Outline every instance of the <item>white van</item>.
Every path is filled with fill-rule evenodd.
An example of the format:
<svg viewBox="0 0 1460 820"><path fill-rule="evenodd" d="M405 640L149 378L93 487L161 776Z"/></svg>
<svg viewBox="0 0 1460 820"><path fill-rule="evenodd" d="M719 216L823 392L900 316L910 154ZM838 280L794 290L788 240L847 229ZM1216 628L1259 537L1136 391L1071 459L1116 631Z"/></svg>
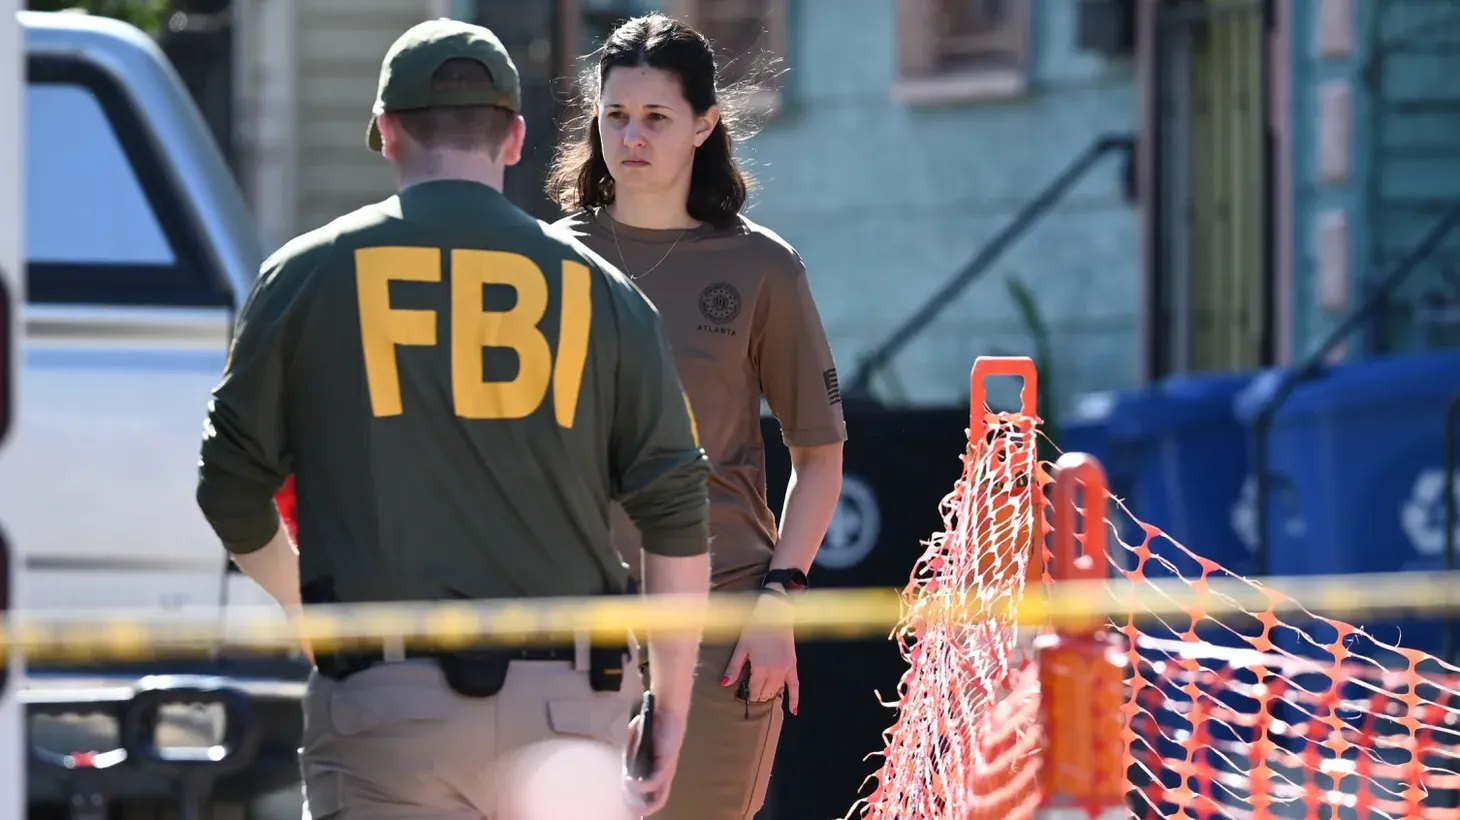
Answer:
<svg viewBox="0 0 1460 820"><path fill-rule="evenodd" d="M140 612L206 606L223 618L229 605L266 603L262 590L233 569L193 499L205 401L222 371L234 315L256 274L263 253L235 181L182 82L154 42L128 24L85 15L20 12L26 67L23 112L24 304L16 306L19 346L13 421L0 462L0 525L20 564L10 608L27 612L103 608ZM31 760L27 782L32 816L50 806L78 817L110 805L125 809L175 801L179 774L198 775L223 729L186 710L172 734L197 736L194 762L183 752L151 760L123 735L137 692L160 687L202 701L221 691L235 698L227 723L247 722L253 761L243 770L206 773L216 805L245 807L215 816L242 817L251 798L298 783L299 699L307 669L297 658L235 657L222 647L212 657L184 662L155 661L68 668L32 663L19 694L27 710ZM237 742L239 725L225 733Z"/></svg>

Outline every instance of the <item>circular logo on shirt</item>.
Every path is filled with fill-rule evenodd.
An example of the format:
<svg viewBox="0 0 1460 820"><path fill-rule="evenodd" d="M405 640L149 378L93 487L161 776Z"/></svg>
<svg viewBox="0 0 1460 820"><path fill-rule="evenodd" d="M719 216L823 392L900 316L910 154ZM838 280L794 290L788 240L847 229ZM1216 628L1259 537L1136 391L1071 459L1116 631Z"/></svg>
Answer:
<svg viewBox="0 0 1460 820"><path fill-rule="evenodd" d="M703 316L712 323L723 325L732 322L740 313L742 305L741 295L734 286L725 282L717 282L704 289L699 296L699 307Z"/></svg>
<svg viewBox="0 0 1460 820"><path fill-rule="evenodd" d="M876 547L880 533L880 513L875 494L868 483L854 475L844 474L841 493L831 522L815 560L815 564L832 569L848 569L861 563Z"/></svg>

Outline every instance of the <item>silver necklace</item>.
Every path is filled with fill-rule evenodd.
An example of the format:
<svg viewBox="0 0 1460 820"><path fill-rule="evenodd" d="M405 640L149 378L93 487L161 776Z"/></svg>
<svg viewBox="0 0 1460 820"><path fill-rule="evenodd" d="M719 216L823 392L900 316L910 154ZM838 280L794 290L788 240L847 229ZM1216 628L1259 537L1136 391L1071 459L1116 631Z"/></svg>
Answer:
<svg viewBox="0 0 1460 820"><path fill-rule="evenodd" d="M632 281L638 281L659 267L669 256L689 229L683 229L660 260L648 269L637 275L632 274L629 270L619 240L616 230L616 221L605 211L605 215L609 219L612 236L621 262L622 268Z"/></svg>

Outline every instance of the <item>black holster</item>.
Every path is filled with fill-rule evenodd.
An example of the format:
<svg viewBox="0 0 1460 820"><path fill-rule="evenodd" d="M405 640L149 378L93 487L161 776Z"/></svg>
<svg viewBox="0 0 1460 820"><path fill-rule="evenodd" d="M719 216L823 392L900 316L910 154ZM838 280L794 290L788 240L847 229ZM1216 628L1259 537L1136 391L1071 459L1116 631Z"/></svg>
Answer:
<svg viewBox="0 0 1460 820"><path fill-rule="evenodd" d="M627 635L624 642L608 646L595 645L590 647L590 660L589 677L591 688L596 691L620 691L622 687L625 663L631 657ZM638 595L640 590L639 580L630 574L627 579L626 588L619 594Z"/></svg>
<svg viewBox="0 0 1460 820"><path fill-rule="evenodd" d="M461 696L477 698L495 696L503 688L510 664L515 660L529 660L512 651L472 651L468 652L439 653L434 656L449 686ZM595 691L620 691L622 687L625 660L628 656L628 645L613 647L591 647L588 675L591 688Z"/></svg>
<svg viewBox="0 0 1460 820"><path fill-rule="evenodd" d="M590 657L589 680L592 689L596 691L620 691L622 687L625 662L629 656L629 649L626 643L619 646L594 646L590 648Z"/></svg>
<svg viewBox="0 0 1460 820"><path fill-rule="evenodd" d="M507 652L476 651L469 652L439 653L435 658L450 688L464 697L481 698L494 696L503 688L511 659Z"/></svg>

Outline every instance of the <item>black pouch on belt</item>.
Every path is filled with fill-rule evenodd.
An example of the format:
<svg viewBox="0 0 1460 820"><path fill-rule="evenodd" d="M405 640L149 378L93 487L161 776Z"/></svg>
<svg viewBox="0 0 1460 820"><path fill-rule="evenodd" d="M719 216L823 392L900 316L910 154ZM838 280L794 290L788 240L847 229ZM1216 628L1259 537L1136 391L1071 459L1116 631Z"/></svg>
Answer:
<svg viewBox="0 0 1460 820"><path fill-rule="evenodd" d="M589 679L591 688L595 691L621 691L625 662L630 656L628 641L626 635L626 640L609 645L589 645ZM608 594L638 595L640 588L638 580L631 575L627 579L627 586L621 591Z"/></svg>
<svg viewBox="0 0 1460 820"><path fill-rule="evenodd" d="M437 656L437 661L450 688L465 697L482 698L496 695L504 686L510 660L506 652L471 652L448 653Z"/></svg>

